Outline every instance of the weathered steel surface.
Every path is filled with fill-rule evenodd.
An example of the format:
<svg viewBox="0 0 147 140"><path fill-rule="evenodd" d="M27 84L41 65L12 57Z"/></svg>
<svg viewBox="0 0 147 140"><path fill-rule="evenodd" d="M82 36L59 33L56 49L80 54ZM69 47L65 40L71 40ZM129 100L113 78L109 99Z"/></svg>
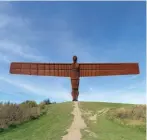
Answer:
<svg viewBox="0 0 147 140"><path fill-rule="evenodd" d="M47 76L55 76L66 77L70 77L71 64L57 63L22 63L12 62L10 68L10 73L13 74L21 74L30 75Z"/></svg>
<svg viewBox="0 0 147 140"><path fill-rule="evenodd" d="M84 77L99 76L105 76L122 75L139 74L139 68L138 63L97 63L93 64L87 63L81 63L79 64L80 68L80 77Z"/></svg>
<svg viewBox="0 0 147 140"><path fill-rule="evenodd" d="M12 62L10 66L10 73L13 74L22 74L29 75L48 76L54 76L65 77L69 77L71 78L72 94L71 92L74 101L76 101L78 98L79 93L78 88L79 90L79 85L80 77L84 77L101 76L123 75L137 74L141 73L139 71L139 67L138 63L77 63L77 58L75 55L73 58L73 63L32 63L16 62Z"/></svg>

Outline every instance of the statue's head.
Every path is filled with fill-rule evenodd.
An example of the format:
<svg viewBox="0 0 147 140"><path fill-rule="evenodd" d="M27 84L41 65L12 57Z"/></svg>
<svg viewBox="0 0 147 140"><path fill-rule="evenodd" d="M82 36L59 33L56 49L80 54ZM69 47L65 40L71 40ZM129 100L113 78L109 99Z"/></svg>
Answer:
<svg viewBox="0 0 147 140"><path fill-rule="evenodd" d="M73 62L76 63L77 61L77 56L73 56Z"/></svg>

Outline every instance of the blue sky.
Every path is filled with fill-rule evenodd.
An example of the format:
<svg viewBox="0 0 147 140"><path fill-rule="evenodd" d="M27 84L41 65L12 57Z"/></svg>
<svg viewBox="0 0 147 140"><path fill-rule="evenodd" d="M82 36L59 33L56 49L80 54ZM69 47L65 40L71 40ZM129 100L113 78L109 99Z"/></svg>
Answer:
<svg viewBox="0 0 147 140"><path fill-rule="evenodd" d="M31 100L35 100L39 102L46 98L49 98L53 101L60 102L67 101L71 101L71 84L69 78L35 76L13 75L9 75L9 68L10 62L15 61L40 62L72 62L72 56L77 54L79 62L139 62L141 75L111 76L104 77L82 78L80 80L80 90L79 100L86 101L116 102L127 103L133 103L140 104L145 103L146 92L145 91L145 75L146 77L145 68L145 46L145 2L12 2L0 2L0 62L1 66L0 71L0 100L4 101L21 102L28 99Z"/></svg>

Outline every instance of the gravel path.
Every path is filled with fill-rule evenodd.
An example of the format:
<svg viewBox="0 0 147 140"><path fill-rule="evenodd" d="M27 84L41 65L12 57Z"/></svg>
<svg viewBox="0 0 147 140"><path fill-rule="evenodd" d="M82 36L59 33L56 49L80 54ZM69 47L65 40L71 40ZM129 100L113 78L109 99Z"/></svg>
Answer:
<svg viewBox="0 0 147 140"><path fill-rule="evenodd" d="M81 116L81 112L78 105L80 103L78 102L74 102L74 109L72 113L74 115L74 119L71 126L67 131L68 131L68 134L64 136L63 136L62 140L80 140L82 136L81 135L80 130L86 128L86 123L85 125L84 121Z"/></svg>

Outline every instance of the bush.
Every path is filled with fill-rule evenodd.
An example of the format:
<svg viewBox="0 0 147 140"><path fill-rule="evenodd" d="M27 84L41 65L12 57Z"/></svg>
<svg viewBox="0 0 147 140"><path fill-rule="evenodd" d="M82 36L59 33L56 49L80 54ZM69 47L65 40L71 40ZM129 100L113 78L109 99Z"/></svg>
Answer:
<svg viewBox="0 0 147 140"><path fill-rule="evenodd" d="M27 101L21 104L16 104L8 103L0 104L0 127L1 129L8 128L8 126L16 125L28 120L35 119L39 117L41 113L40 107L38 106L36 106L35 102L31 101L32 102Z"/></svg>
<svg viewBox="0 0 147 140"><path fill-rule="evenodd" d="M48 99L46 99L38 105L35 101L28 101L30 100L25 101L20 104L16 104L8 102L5 103L1 102L0 103L0 132L4 130L5 128L12 127L14 128L17 125L29 120L36 119L42 115L44 115L47 111L46 105L51 104L50 100Z"/></svg>
<svg viewBox="0 0 147 140"><path fill-rule="evenodd" d="M46 99L43 101L47 106L47 104L51 104L51 103L50 99Z"/></svg>
<svg viewBox="0 0 147 140"><path fill-rule="evenodd" d="M36 102L35 101L31 101L27 100L27 101L21 103L22 105L26 104L30 106L31 107L37 107L38 106Z"/></svg>
<svg viewBox="0 0 147 140"><path fill-rule="evenodd" d="M41 109L45 109L46 104L43 102L42 101L39 105Z"/></svg>
<svg viewBox="0 0 147 140"><path fill-rule="evenodd" d="M145 121L146 119L146 106L144 105L137 105L132 107L126 108L118 108L109 110L108 115L109 113L109 117L112 117L122 119L128 119L137 120L141 120Z"/></svg>
<svg viewBox="0 0 147 140"><path fill-rule="evenodd" d="M110 109L107 113L107 118L116 122L120 124L126 125L130 127L135 127L140 129L140 130L145 132L146 130L146 105L138 105L134 106L125 108L116 108Z"/></svg>

